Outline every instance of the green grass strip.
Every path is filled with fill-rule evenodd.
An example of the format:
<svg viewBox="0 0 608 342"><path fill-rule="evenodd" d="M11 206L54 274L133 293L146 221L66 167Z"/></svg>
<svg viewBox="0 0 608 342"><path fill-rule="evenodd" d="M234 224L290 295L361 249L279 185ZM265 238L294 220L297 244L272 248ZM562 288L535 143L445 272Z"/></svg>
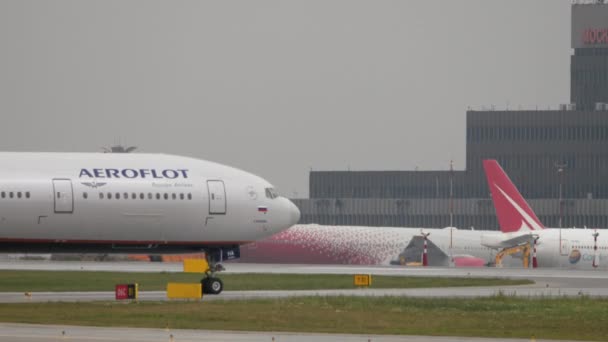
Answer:
<svg viewBox="0 0 608 342"><path fill-rule="evenodd" d="M165 290L167 282L199 282L203 275L188 273L132 273L110 272L68 271L0 271L0 292L65 291L113 291L116 284L127 283L138 283L141 291ZM352 275L292 274L219 274L225 285L225 290L303 290L326 289L344 289L355 288ZM382 276L372 276L372 288L412 288L435 287L478 286L501 286L530 284L534 282L524 279L468 278L417 277Z"/></svg>
<svg viewBox="0 0 608 342"><path fill-rule="evenodd" d="M608 300L586 298L530 299L505 296L487 298L467 299L435 299L388 297L377 298L343 297L313 297L267 300L191 302L93 303L50 303L0 304L0 321L7 322L107 326L196 329L267 331L371 334L398 334L530 338L584 340L605 340L608 335Z"/></svg>

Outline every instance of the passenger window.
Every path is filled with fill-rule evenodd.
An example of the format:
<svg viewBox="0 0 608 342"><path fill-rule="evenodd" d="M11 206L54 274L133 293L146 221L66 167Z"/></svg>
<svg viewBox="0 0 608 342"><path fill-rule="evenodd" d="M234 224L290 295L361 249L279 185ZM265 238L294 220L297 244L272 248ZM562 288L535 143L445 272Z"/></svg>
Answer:
<svg viewBox="0 0 608 342"><path fill-rule="evenodd" d="M132 199L136 199L137 198L137 194L136 193L132 193Z"/></svg>
<svg viewBox="0 0 608 342"><path fill-rule="evenodd" d="M145 197L144 193L140 193L140 198L142 201Z"/></svg>
<svg viewBox="0 0 608 342"><path fill-rule="evenodd" d="M30 196L30 192L26 192L25 194L26 198L28 198L29 200Z"/></svg>
<svg viewBox="0 0 608 342"><path fill-rule="evenodd" d="M104 199L104 193L100 192L99 195L99 199Z"/></svg>
<svg viewBox="0 0 608 342"><path fill-rule="evenodd" d="M125 196L122 198L126 199L129 199L128 193L125 192L123 195Z"/></svg>
<svg viewBox="0 0 608 342"><path fill-rule="evenodd" d="M167 200L168 198L168 194L166 193L164 193L164 199Z"/></svg>
<svg viewBox="0 0 608 342"><path fill-rule="evenodd" d="M160 200L160 196L161 198L160 193L156 193L156 199L159 200Z"/></svg>
<svg viewBox="0 0 608 342"><path fill-rule="evenodd" d="M148 193L148 199L153 199L153 197L152 193Z"/></svg>
<svg viewBox="0 0 608 342"><path fill-rule="evenodd" d="M191 193L188 193L188 200L191 200L192 198L192 197Z"/></svg>
<svg viewBox="0 0 608 342"><path fill-rule="evenodd" d="M182 193L180 193L180 200L183 200L184 198L184 194Z"/></svg>
<svg viewBox="0 0 608 342"><path fill-rule="evenodd" d="M120 199L120 193L116 193L115 197L116 199Z"/></svg>
<svg viewBox="0 0 608 342"><path fill-rule="evenodd" d="M85 191L83 194L83 198L86 199L88 198L88 195ZM27 192L26 195L27 197Z"/></svg>
<svg viewBox="0 0 608 342"><path fill-rule="evenodd" d="M108 193L107 196L108 199L112 199L112 193Z"/></svg>
<svg viewBox="0 0 608 342"><path fill-rule="evenodd" d="M6 193L4 192L5 191L1 192L1 197L4 198L6 197Z"/></svg>
<svg viewBox="0 0 608 342"><path fill-rule="evenodd" d="M20 198L22 197L22 193L21 192L17 192L17 197Z"/></svg>
<svg viewBox="0 0 608 342"><path fill-rule="evenodd" d="M172 199L175 200L176 198L176 194L174 193L172 193Z"/></svg>

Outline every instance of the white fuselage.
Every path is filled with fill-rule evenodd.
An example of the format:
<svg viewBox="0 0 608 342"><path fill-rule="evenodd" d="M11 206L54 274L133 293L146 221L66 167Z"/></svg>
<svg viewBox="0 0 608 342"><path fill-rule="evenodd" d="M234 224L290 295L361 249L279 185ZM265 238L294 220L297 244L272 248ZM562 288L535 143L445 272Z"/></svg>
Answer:
<svg viewBox="0 0 608 342"><path fill-rule="evenodd" d="M538 242L536 248L538 267L554 267L578 269L608 269L608 234L603 234L601 230L597 231L593 229L555 229L551 228L532 232L532 234L538 236ZM500 248L488 246L488 241L501 241L513 237L498 231L481 231L461 230L450 228L443 229L422 229L426 233L430 233L427 240L431 241L445 253L453 258L461 256L470 256L480 258L492 263ZM421 229L401 228L397 235L413 237L420 235ZM593 236L595 232L599 232L596 243ZM512 262L511 265L518 266L522 264L518 262ZM598 250L593 250L596 245ZM521 255L516 256L521 260Z"/></svg>
<svg viewBox="0 0 608 342"><path fill-rule="evenodd" d="M434 229L383 227L340 226L308 225L296 225L280 233L244 247L244 261L255 262L288 263L362 264L416 263L421 261L423 250L423 233L428 234L429 265L438 266L450 266L452 259L478 257L486 264L493 262L496 250L481 245L484 236L502 234L495 231L482 231L460 230L454 228Z"/></svg>
<svg viewBox="0 0 608 342"><path fill-rule="evenodd" d="M591 269L600 268L604 269L608 268L608 235L602 230L596 230L600 233L597 238L597 255L595 268L593 260L596 253L594 250L595 243L593 235L596 231L595 229L570 229L549 228L533 232L538 235L537 258L539 267L561 267L577 269Z"/></svg>
<svg viewBox="0 0 608 342"><path fill-rule="evenodd" d="M244 260L251 262L353 264L396 264L422 261L421 236L428 233L429 265L438 266L448 266L460 258L466 263L466 259L472 257L484 260L486 265L493 264L496 256L502 249L533 241L533 236L538 237L537 252L538 267L552 267L593 269L594 249L593 229L561 229L561 243L559 229L547 229L529 232L503 233L499 231L463 230L452 228L435 229L423 228L370 227L350 226L328 226L309 224L307 225L296 225L280 233L245 247ZM604 269L608 268L608 235L599 230L596 268ZM504 266L522 267L522 253L520 252L502 261ZM414 253L406 253L414 239L418 239ZM435 253L434 247L440 250L444 256ZM531 250L530 259L534 255Z"/></svg>
<svg viewBox="0 0 608 342"><path fill-rule="evenodd" d="M26 249L35 246L63 247L76 246L103 246L120 251L131 247L144 248L193 247L237 245L271 235L296 223L299 218L299 211L289 200L275 195L271 185L262 178L240 170L212 162L170 155L153 154L53 153L0 153L0 240L5 250L19 250L19 245Z"/></svg>

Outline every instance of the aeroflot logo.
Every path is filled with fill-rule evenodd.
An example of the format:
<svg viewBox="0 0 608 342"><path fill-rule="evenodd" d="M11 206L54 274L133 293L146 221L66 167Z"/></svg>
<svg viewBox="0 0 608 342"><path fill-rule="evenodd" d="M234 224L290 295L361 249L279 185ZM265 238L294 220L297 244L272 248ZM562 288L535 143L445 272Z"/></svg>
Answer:
<svg viewBox="0 0 608 342"><path fill-rule="evenodd" d="M608 28L601 29L584 29L582 38L584 44L588 45L603 44L608 44Z"/></svg>
<svg viewBox="0 0 608 342"><path fill-rule="evenodd" d="M113 178L118 179L122 178L131 179L138 178L147 179L145 178L154 179L165 179L188 178L189 169L164 169L160 170L154 169L124 169L100 168L86 169L84 168L80 170L79 178L87 177L90 178Z"/></svg>

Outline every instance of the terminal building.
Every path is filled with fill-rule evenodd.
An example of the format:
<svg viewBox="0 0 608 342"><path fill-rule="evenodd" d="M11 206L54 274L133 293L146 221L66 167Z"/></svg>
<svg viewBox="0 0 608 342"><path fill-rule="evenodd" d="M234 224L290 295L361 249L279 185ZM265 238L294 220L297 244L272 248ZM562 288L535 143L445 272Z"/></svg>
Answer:
<svg viewBox="0 0 608 342"><path fill-rule="evenodd" d="M571 46L573 50L570 67L571 83L571 97L569 102L559 106L559 110L468 111L466 117L466 171L311 171L309 179L310 199L295 200L302 213L301 223L314 223L332 225L435 227L455 226L460 228L497 229L498 226L482 166L482 159L497 159L545 224L551 227L608 227L608 3L573 3L572 14Z"/></svg>

